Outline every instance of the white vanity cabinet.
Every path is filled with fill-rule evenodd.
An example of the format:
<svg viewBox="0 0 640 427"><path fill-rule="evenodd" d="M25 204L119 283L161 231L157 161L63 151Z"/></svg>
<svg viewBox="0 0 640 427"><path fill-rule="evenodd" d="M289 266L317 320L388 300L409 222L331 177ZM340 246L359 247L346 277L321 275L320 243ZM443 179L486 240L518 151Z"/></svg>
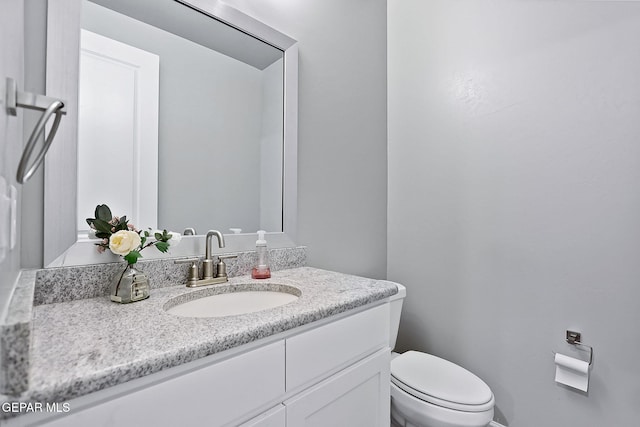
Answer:
<svg viewBox="0 0 640 427"><path fill-rule="evenodd" d="M10 420L9 426L45 425L53 427L98 426L215 426L270 427L353 426L380 427L389 425L389 372L390 366L389 331L389 303L383 303L351 314L346 313L294 329L264 340L264 345L250 344L229 353L202 359L105 389L70 401L70 412L47 419L23 416Z"/></svg>

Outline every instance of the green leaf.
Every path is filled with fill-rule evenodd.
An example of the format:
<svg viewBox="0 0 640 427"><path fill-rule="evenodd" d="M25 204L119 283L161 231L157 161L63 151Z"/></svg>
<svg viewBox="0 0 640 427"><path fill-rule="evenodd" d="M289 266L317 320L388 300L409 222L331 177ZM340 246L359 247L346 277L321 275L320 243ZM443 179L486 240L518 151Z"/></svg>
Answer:
<svg viewBox="0 0 640 427"><path fill-rule="evenodd" d="M92 224L95 220L94 218L86 218L86 221L89 226L93 225Z"/></svg>
<svg viewBox="0 0 640 427"><path fill-rule="evenodd" d="M144 233L144 235L147 239L150 235L150 234L149 232L145 230Z"/></svg>
<svg viewBox="0 0 640 427"><path fill-rule="evenodd" d="M163 241L162 234L160 233L154 233L154 235L155 239L159 241Z"/></svg>
<svg viewBox="0 0 640 427"><path fill-rule="evenodd" d="M112 226L108 222L101 219L95 219L94 224L95 227L97 231L106 232L110 234L112 233L111 230Z"/></svg>
<svg viewBox="0 0 640 427"><path fill-rule="evenodd" d="M96 219L99 219L104 221L107 222L111 221L113 217L111 211L107 205L103 204L104 205L100 205L96 206L95 215Z"/></svg>
<svg viewBox="0 0 640 427"><path fill-rule="evenodd" d="M143 247L144 247L145 243L147 238L145 236L141 236L141 241L140 246Z"/></svg>
<svg viewBox="0 0 640 427"><path fill-rule="evenodd" d="M137 251L132 251L123 257L129 264L134 264L137 262L138 258L140 258L143 256Z"/></svg>
<svg viewBox="0 0 640 427"><path fill-rule="evenodd" d="M169 244L166 242L160 241L155 244L155 245L158 250L163 253L167 252L169 248Z"/></svg>
<svg viewBox="0 0 640 427"><path fill-rule="evenodd" d="M98 238L103 239L107 238L106 239L110 238L111 234L110 232L103 232L99 231L95 233L95 236Z"/></svg>

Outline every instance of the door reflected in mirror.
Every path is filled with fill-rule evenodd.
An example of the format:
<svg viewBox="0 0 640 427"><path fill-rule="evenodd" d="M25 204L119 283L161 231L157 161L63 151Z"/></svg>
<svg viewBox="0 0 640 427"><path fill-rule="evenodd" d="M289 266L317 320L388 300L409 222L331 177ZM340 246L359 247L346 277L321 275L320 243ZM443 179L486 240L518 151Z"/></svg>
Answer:
<svg viewBox="0 0 640 427"><path fill-rule="evenodd" d="M80 234L88 228L84 218L92 217L96 204L108 204L116 215L126 215L139 228L163 228L180 232L193 227L199 235L214 227L228 234L232 228L252 233L259 229L283 232L283 98L284 64L282 51L172 0L157 1L92 0L83 2L80 83L79 126L78 229Z"/></svg>

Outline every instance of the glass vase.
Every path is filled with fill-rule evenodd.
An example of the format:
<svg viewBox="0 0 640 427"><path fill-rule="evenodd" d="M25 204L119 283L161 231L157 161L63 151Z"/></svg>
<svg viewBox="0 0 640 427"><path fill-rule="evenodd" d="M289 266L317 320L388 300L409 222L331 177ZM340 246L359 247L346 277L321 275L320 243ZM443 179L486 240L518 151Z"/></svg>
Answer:
<svg viewBox="0 0 640 427"><path fill-rule="evenodd" d="M128 264L125 269L114 276L111 283L111 288L110 297L112 301L120 303L129 303L139 301L148 298L150 294L149 278L139 270L134 268L134 264Z"/></svg>

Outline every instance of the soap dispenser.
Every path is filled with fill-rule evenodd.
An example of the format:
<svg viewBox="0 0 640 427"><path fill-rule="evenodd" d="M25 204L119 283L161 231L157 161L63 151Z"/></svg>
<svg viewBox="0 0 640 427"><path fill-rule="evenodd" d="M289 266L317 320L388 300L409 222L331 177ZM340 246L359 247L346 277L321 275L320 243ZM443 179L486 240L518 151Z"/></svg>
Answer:
<svg viewBox="0 0 640 427"><path fill-rule="evenodd" d="M267 243L265 239L265 231L260 229L257 233L258 235L258 239L256 242L257 262L256 266L252 270L252 278L257 279L265 279L271 277L270 269L268 263L267 247Z"/></svg>

